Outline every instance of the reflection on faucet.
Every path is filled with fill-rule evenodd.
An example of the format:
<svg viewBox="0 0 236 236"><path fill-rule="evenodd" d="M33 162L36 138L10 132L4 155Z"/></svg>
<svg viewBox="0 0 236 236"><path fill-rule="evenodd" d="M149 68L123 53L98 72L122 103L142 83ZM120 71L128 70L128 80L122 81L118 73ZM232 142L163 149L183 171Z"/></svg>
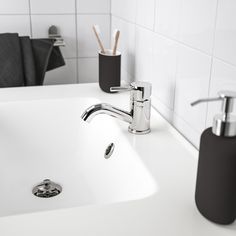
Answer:
<svg viewBox="0 0 236 236"><path fill-rule="evenodd" d="M131 91L130 103L131 105L131 111L129 112L120 109L113 106L109 104L103 103L91 106L85 111L81 117L85 121L90 122L96 115L101 114L106 114L124 121L130 124L129 128L129 132L136 134L146 134L150 132L150 120L151 102L150 98L151 94L151 84L144 82L134 82L128 87L117 87L111 88L111 91Z"/></svg>
<svg viewBox="0 0 236 236"><path fill-rule="evenodd" d="M107 114L114 117L129 123L133 122L132 121L132 117L130 113L122 110L118 108L114 107L109 104L103 103L95 105L94 105L88 108L83 114L81 118L85 121L87 122L91 122L91 121L96 115L103 114Z"/></svg>

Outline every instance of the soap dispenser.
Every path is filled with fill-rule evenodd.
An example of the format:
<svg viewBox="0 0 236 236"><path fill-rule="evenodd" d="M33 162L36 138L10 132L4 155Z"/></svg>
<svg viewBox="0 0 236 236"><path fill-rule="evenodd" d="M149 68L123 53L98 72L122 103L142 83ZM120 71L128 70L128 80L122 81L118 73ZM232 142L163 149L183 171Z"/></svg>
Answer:
<svg viewBox="0 0 236 236"><path fill-rule="evenodd" d="M215 223L226 225L234 222L236 218L236 116L232 115L233 110L234 100L236 97L236 93L229 91L220 91L218 94L219 96L215 98L201 99L191 104L193 106L203 102L209 102L218 101L222 102L222 113L215 116L212 127L205 130L201 137L199 154L199 158L197 178L195 197L197 207L201 214L209 220Z"/></svg>

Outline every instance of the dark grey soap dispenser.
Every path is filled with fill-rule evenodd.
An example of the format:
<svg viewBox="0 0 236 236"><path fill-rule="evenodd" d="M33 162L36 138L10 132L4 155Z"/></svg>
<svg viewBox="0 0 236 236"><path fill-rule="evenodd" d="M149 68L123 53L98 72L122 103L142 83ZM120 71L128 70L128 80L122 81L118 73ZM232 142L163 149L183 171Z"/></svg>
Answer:
<svg viewBox="0 0 236 236"><path fill-rule="evenodd" d="M232 114L233 110L234 100L236 97L236 93L229 91L221 91L218 93L219 97L206 99L201 99L191 104L193 106L203 102L222 101L222 114L219 114L214 117L213 127L205 130L201 137L197 178L195 198L197 207L203 216L212 222L225 225L233 223L236 218L236 117Z"/></svg>

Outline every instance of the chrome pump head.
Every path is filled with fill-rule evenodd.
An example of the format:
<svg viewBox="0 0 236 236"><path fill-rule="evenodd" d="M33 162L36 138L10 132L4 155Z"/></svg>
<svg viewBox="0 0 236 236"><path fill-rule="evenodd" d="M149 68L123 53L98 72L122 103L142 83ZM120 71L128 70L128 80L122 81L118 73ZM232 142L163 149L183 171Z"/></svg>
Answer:
<svg viewBox="0 0 236 236"><path fill-rule="evenodd" d="M206 102L221 101L222 103L222 112L221 114L217 114L214 118L213 124L212 131L216 136L227 137L236 137L236 116L232 115L234 104L234 100L236 97L236 92L230 91L221 91L219 92L218 93L218 97L214 98L212 98L200 99L192 103L191 105L194 106L200 103Z"/></svg>

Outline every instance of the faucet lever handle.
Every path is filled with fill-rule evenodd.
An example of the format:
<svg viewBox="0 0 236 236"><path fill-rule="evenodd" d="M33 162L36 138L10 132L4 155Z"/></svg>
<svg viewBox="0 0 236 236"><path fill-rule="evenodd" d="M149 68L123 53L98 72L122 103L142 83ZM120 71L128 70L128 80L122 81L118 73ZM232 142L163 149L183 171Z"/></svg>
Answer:
<svg viewBox="0 0 236 236"><path fill-rule="evenodd" d="M150 99L151 94L152 86L150 83L146 82L137 81L132 83L128 86L116 87L111 87L110 90L112 92L118 92L131 91L133 93L132 96L134 99L135 100L141 100L141 101Z"/></svg>
<svg viewBox="0 0 236 236"><path fill-rule="evenodd" d="M110 90L112 92L122 92L131 91L133 88L130 86L123 86L119 87L111 87Z"/></svg>

